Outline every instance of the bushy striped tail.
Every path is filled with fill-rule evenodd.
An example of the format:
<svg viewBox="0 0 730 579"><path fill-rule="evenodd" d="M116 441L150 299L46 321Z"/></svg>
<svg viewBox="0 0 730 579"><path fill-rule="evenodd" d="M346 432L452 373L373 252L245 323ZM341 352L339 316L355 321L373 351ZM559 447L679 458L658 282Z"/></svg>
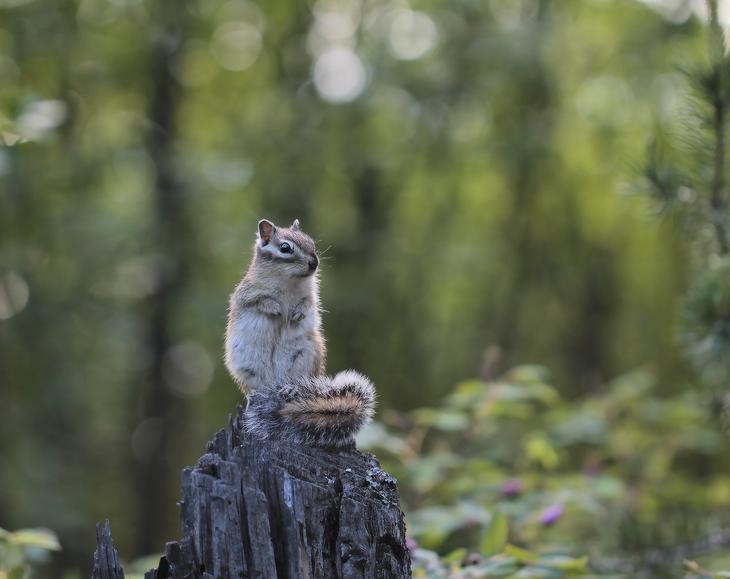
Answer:
<svg viewBox="0 0 730 579"><path fill-rule="evenodd" d="M334 377L320 376L303 378L296 383L277 389L266 389L250 393L244 422L246 430L261 438L270 439L279 439L298 444L334 448L353 447L355 434L372 419L375 406L375 388L368 378L352 369L338 373Z"/></svg>

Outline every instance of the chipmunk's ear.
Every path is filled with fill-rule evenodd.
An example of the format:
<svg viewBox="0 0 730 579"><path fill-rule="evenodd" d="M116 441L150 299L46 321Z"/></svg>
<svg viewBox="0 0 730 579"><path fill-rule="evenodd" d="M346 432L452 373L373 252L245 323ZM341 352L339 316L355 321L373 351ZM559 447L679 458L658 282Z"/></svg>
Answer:
<svg viewBox="0 0 730 579"><path fill-rule="evenodd" d="M301 229L299 220L297 219L295 219L290 227L290 229L294 231L298 231Z"/></svg>
<svg viewBox="0 0 730 579"><path fill-rule="evenodd" d="M269 242L274 233L276 229L275 225L270 221L265 219L261 219L258 224L258 234L259 238L263 241L265 246Z"/></svg>

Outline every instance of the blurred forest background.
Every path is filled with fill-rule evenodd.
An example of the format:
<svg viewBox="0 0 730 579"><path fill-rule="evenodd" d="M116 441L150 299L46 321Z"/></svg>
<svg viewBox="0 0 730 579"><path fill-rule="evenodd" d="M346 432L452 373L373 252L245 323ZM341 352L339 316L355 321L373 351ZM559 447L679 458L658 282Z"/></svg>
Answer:
<svg viewBox="0 0 730 579"><path fill-rule="evenodd" d="M297 216L326 252L322 286L330 370L354 367L373 377L380 395L379 421L363 438L400 480L410 531L418 545L444 553L458 546L475 549L498 511L509 519L510 540L525 547L568 544L623 572L635 558L646 576L675 576L644 569L671 549L723 533L730 523L730 461L712 383L725 385L724 365L710 377L693 365L693 343L715 348L687 331L687 298L708 263L713 228L702 224L703 193L676 179L655 153L663 135L703 148L683 135L692 123L692 79L685 71L709 62L706 4L689 0L342 0L256 2L245 0L0 0L0 526L7 529L41 526L57 531L63 548L44 568L49 577L81 577L89 574L94 522L109 516L120 552L129 559L159 552L178 533L177 506L180 468L195 461L240 397L220 360L228 296L247 264L258 218L287 222ZM727 289L728 273L707 283Z"/></svg>

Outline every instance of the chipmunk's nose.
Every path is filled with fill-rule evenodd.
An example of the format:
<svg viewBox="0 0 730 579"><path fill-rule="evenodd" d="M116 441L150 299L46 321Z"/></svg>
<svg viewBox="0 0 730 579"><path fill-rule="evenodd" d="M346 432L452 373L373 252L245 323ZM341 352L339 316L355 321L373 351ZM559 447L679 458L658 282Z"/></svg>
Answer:
<svg viewBox="0 0 730 579"><path fill-rule="evenodd" d="M315 254L309 261L309 272L313 272L317 269L319 262L318 258Z"/></svg>

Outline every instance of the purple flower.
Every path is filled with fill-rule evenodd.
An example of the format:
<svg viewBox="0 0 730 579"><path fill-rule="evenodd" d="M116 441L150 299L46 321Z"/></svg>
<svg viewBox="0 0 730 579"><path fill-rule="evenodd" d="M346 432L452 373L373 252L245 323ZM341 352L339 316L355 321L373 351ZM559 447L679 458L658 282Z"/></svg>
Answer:
<svg viewBox="0 0 730 579"><path fill-rule="evenodd" d="M508 498L512 498L516 497L522 493L523 489L523 485L521 481L515 477L504 482L501 487L501 491L502 495Z"/></svg>
<svg viewBox="0 0 730 579"><path fill-rule="evenodd" d="M562 516L564 512L564 508L560 505L551 505L544 510L541 515L540 520L541 524L545 526L550 526L556 523Z"/></svg>
<svg viewBox="0 0 730 579"><path fill-rule="evenodd" d="M418 547L416 541L409 536L406 536L406 546L411 555L414 555Z"/></svg>

